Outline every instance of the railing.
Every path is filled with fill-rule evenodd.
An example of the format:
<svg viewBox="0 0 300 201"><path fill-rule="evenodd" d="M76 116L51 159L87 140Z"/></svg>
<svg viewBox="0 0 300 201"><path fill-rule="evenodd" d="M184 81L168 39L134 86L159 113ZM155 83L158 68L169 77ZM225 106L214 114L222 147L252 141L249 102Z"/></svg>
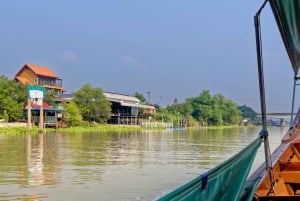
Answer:
<svg viewBox="0 0 300 201"><path fill-rule="evenodd" d="M140 122L140 126L145 127L160 127L167 128L171 128L173 127L173 123L163 122L151 122L147 121L149 122Z"/></svg>
<svg viewBox="0 0 300 201"><path fill-rule="evenodd" d="M39 78L38 83L38 85L49 86L63 87L62 86L62 80L60 79L47 79Z"/></svg>

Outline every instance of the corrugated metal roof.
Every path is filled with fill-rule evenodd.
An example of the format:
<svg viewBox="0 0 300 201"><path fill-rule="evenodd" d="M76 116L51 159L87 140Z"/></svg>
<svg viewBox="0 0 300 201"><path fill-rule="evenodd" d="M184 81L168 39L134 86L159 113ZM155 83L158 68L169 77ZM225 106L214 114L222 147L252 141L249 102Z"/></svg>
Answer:
<svg viewBox="0 0 300 201"><path fill-rule="evenodd" d="M151 105L141 104L139 99L135 97L127 95L114 93L107 92L103 92L104 96L110 101L113 102L117 102L121 104L123 106L133 107L140 108L151 109L155 110L155 107ZM73 96L72 94L63 94L63 99L68 100L66 99L70 100L74 97Z"/></svg>
<svg viewBox="0 0 300 201"><path fill-rule="evenodd" d="M122 101L121 103L121 107L122 106L134 107L138 108L140 104L138 103L129 103L131 102Z"/></svg>
<svg viewBox="0 0 300 201"><path fill-rule="evenodd" d="M133 103L140 103L140 100L137 98L132 96L120 94L107 92L103 92L104 96L109 100L113 101L118 102L124 101Z"/></svg>
<svg viewBox="0 0 300 201"><path fill-rule="evenodd" d="M141 104L139 104L139 108L150 109L155 110L155 107L151 105Z"/></svg>
<svg viewBox="0 0 300 201"><path fill-rule="evenodd" d="M123 106L133 107L146 109L150 109L155 110L155 107L151 105L147 105L138 103L132 103L124 101L122 101L121 104Z"/></svg>

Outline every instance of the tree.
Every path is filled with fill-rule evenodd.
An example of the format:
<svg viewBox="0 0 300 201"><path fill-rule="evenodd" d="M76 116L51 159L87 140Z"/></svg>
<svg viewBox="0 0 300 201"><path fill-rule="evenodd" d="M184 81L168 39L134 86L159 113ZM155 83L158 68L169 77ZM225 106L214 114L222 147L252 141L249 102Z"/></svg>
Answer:
<svg viewBox="0 0 300 201"><path fill-rule="evenodd" d="M43 101L48 103L48 104L52 106L57 106L54 104L56 104L54 100L55 100L56 95L54 91L50 91L46 90L45 92L45 96L43 100Z"/></svg>
<svg viewBox="0 0 300 201"><path fill-rule="evenodd" d="M82 121L82 115L81 117L79 109L75 103L71 101L72 102L67 103L63 103L63 108L64 108L63 112L64 118L64 122L69 126L73 126L80 125L80 124Z"/></svg>
<svg viewBox="0 0 300 201"><path fill-rule="evenodd" d="M24 104L26 103L27 97L27 91L26 86L20 83L18 83L12 80L9 80L6 76L2 75L1 77L0 75L0 118L6 118L9 122L13 121L17 121L21 118L23 111Z"/></svg>
<svg viewBox="0 0 300 201"><path fill-rule="evenodd" d="M192 124L193 124L191 120L193 117L191 117L191 113L193 112L193 109L190 102L188 101L184 102L186 103L180 103L174 104L170 106L167 107L167 109L172 115L175 119L179 118L177 121L177 123L179 119L181 126L188 126Z"/></svg>
<svg viewBox="0 0 300 201"><path fill-rule="evenodd" d="M188 109L187 111L191 111L191 116L195 119L202 123L202 125L213 125L217 126L224 125L231 125L239 123L241 119L241 114L238 108L237 104L230 100L226 99L223 95L219 94L212 96L208 90L203 90L199 96L190 98L185 101L188 103L192 109Z"/></svg>
<svg viewBox="0 0 300 201"><path fill-rule="evenodd" d="M172 114L165 108L158 108L154 114L152 115L154 120L156 121L167 122L171 122L172 120Z"/></svg>
<svg viewBox="0 0 300 201"><path fill-rule="evenodd" d="M192 107L192 111L191 115L197 120L199 121L204 125L205 125L209 124L209 120L212 116L213 112L212 107L213 102L212 101L212 97L210 94L209 90L205 90L201 92L199 96L187 99L188 103L189 101Z"/></svg>
<svg viewBox="0 0 300 201"><path fill-rule="evenodd" d="M146 103L146 99L142 93L136 92L135 91L134 97L138 98L142 103Z"/></svg>
<svg viewBox="0 0 300 201"><path fill-rule="evenodd" d="M243 118L247 118L254 122L258 121L257 113L251 108L245 105L240 106L238 107L241 112Z"/></svg>
<svg viewBox="0 0 300 201"><path fill-rule="evenodd" d="M241 113L239 109L237 104L230 100L226 100L225 105L224 103L224 108L226 108L224 118L223 118L226 123L226 125L234 125L240 123L241 119L242 121L241 114Z"/></svg>
<svg viewBox="0 0 300 201"><path fill-rule="evenodd" d="M106 98L103 93L102 89L98 87L96 88L93 87L89 84L85 84L77 91L73 93L74 96L73 101L76 103L83 118L83 120L89 121L93 121L102 123L107 121L111 116L111 104Z"/></svg>

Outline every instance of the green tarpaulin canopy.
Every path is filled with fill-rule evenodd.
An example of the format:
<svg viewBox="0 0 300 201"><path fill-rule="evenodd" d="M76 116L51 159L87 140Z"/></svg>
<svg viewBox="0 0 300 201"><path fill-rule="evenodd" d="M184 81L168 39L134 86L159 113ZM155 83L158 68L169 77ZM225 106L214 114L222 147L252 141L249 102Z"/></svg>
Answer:
<svg viewBox="0 0 300 201"><path fill-rule="evenodd" d="M282 38L293 68L295 74L297 74L300 66L300 0L269 0L272 10Z"/></svg>
<svg viewBox="0 0 300 201"><path fill-rule="evenodd" d="M198 177L175 190L157 200L160 201L229 201L233 201L244 200L242 201L252 200L253 190L255 189L256 185L259 180L249 182L245 182L249 172L258 149L261 143L261 139L259 136L258 138L234 156L229 159L221 164L210 170L206 173Z"/></svg>

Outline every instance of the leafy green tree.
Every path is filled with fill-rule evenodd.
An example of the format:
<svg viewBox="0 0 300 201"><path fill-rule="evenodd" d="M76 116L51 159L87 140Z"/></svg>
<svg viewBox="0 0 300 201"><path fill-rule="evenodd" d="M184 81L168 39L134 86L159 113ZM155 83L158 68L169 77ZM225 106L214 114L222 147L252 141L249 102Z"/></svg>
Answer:
<svg viewBox="0 0 300 201"><path fill-rule="evenodd" d="M180 126L190 126L195 121L191 121L191 114L193 111L193 109L191 103L188 101L184 102L186 103L180 103L174 104L170 106L167 107L167 109L172 115L173 120L176 119L175 124L177 120L177 125L179 120L180 122Z"/></svg>
<svg viewBox="0 0 300 201"><path fill-rule="evenodd" d="M43 100L43 101L48 103L50 105L55 107L56 106L55 104L55 100L54 102L56 95L55 96L55 92L51 91L48 91L46 90L44 99Z"/></svg>
<svg viewBox="0 0 300 201"><path fill-rule="evenodd" d="M186 123L188 123L185 125L189 127L194 126L198 126L198 122L190 115L187 117L185 117L187 121Z"/></svg>
<svg viewBox="0 0 300 201"><path fill-rule="evenodd" d="M224 121L224 117L225 109L224 104L226 101L225 97L223 95L219 94L212 96L212 115L210 119L209 120L209 124L216 125L216 126L223 125Z"/></svg>
<svg viewBox="0 0 300 201"><path fill-rule="evenodd" d="M242 114L243 118L247 118L254 119L257 117L257 113L251 108L245 105L240 106L238 107Z"/></svg>
<svg viewBox="0 0 300 201"><path fill-rule="evenodd" d="M6 110L4 110L4 112L2 116L2 118L5 120L3 121L7 123L9 119L9 116Z"/></svg>
<svg viewBox="0 0 300 201"><path fill-rule="evenodd" d="M245 119L245 118L249 119L253 122L258 122L259 120L260 119L256 116L259 115L251 108L245 105L240 106L238 107L241 112L243 118Z"/></svg>
<svg viewBox="0 0 300 201"><path fill-rule="evenodd" d="M209 90L205 90L201 92L199 96L187 99L186 101L189 102L192 108L192 112L191 115L197 120L203 124L201 125L208 125L209 121L212 117L213 113L212 106L213 102L212 101L212 97L210 94Z"/></svg>
<svg viewBox="0 0 300 201"><path fill-rule="evenodd" d="M223 111L225 111L225 115L223 115L226 123L226 125L232 125L239 124L242 119L241 113L239 109L237 104L230 100L226 100L225 105L226 110Z"/></svg>
<svg viewBox="0 0 300 201"><path fill-rule="evenodd" d="M226 99L223 95L219 94L212 96L208 90L203 90L199 96L190 98L185 101L191 106L191 116L198 121L203 125L217 125L215 126L224 125L229 125L238 124L241 119L241 114L238 108L237 104L230 100Z"/></svg>
<svg viewBox="0 0 300 201"><path fill-rule="evenodd" d="M157 109L155 113L152 115L154 120L164 122L171 122L172 120L172 114L165 108L161 108Z"/></svg>
<svg viewBox="0 0 300 201"><path fill-rule="evenodd" d="M89 121L93 121L102 123L107 121L111 116L111 104L106 98L103 93L102 89L98 87L94 88L89 84L85 84L77 91L73 93L74 97L73 96L73 101L76 103L83 118L83 120Z"/></svg>
<svg viewBox="0 0 300 201"><path fill-rule="evenodd" d="M64 122L69 126L73 126L80 125L80 124L82 121L82 115L81 117L79 109L76 104L76 103L72 102L66 103L64 101L63 105L64 111L63 109Z"/></svg>
<svg viewBox="0 0 300 201"><path fill-rule="evenodd" d="M136 92L135 91L134 97L138 98L142 103L146 103L146 99L142 93Z"/></svg>
<svg viewBox="0 0 300 201"><path fill-rule="evenodd" d="M18 83L12 80L9 80L6 76L2 75L1 77L0 75L0 117L5 118L3 117L8 118L8 122L14 121L18 121L21 117L23 112L23 108L26 103L27 97L27 90L26 86L20 83Z"/></svg>

